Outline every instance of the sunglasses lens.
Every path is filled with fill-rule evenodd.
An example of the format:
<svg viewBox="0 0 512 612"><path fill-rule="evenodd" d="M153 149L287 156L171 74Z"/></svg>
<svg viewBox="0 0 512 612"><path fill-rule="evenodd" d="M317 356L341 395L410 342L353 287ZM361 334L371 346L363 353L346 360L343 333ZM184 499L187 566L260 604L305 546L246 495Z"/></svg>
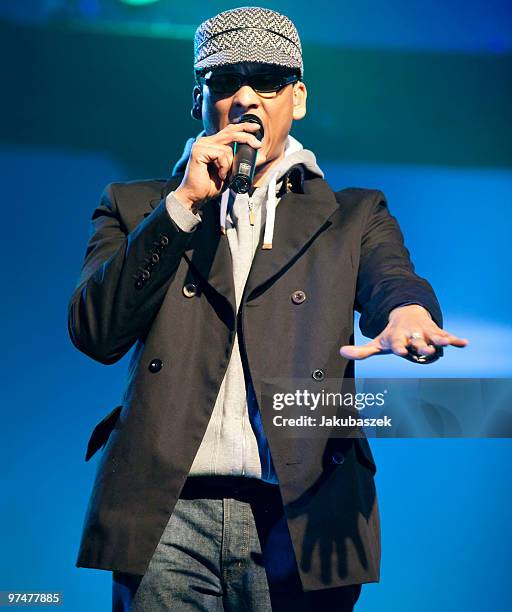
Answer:
<svg viewBox="0 0 512 612"><path fill-rule="evenodd" d="M276 91L281 85L283 79L281 75L268 73L269 74L258 74L254 75L251 79L251 84L254 89L259 92L263 93Z"/></svg>
<svg viewBox="0 0 512 612"><path fill-rule="evenodd" d="M236 91L240 88L241 84L241 80L238 75L230 74L220 74L216 75L213 75L205 80L208 87L215 93L231 93Z"/></svg>
<svg viewBox="0 0 512 612"><path fill-rule="evenodd" d="M249 84L257 93L272 93L277 91L284 85L286 76L282 74L274 72L254 74L248 77L241 76L240 74L224 73L212 74L204 79L204 82L213 93L218 94L230 95L234 93L245 83Z"/></svg>

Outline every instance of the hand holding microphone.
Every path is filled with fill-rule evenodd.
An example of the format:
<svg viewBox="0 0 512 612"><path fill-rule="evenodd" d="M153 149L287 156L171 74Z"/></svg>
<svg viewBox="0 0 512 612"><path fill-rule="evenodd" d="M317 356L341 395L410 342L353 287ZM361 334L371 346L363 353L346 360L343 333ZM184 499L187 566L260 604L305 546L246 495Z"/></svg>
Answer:
<svg viewBox="0 0 512 612"><path fill-rule="evenodd" d="M265 155L260 151L262 144L257 136L263 138L263 127L260 119L253 114L245 114L237 124L229 124L214 135L198 138L192 146L185 173L180 185L175 191L176 198L194 212L205 202L221 194L228 185L234 190L243 189L248 190L252 183L257 156L259 162L265 161Z"/></svg>

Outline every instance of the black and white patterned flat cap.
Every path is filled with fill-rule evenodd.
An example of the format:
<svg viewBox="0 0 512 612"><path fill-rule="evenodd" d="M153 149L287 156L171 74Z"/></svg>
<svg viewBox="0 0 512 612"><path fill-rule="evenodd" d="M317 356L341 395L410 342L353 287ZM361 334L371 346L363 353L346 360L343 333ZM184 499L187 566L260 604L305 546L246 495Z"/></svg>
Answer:
<svg viewBox="0 0 512 612"><path fill-rule="evenodd" d="M287 68L298 69L301 80L303 76L302 48L297 29L289 18L273 10L257 7L240 7L225 11L205 21L197 28L194 38L194 69L196 73L205 69L242 62L252 62L273 64Z"/></svg>

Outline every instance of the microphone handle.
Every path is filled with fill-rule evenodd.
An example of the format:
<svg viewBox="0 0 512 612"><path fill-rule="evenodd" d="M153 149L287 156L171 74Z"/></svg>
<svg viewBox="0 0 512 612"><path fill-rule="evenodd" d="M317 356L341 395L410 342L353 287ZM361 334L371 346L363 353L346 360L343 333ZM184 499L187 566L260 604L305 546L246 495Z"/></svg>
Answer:
<svg viewBox="0 0 512 612"><path fill-rule="evenodd" d="M237 193L247 193L252 185L256 164L257 150L246 143L239 143L235 142L234 149L234 158L232 168L232 177L229 187Z"/></svg>

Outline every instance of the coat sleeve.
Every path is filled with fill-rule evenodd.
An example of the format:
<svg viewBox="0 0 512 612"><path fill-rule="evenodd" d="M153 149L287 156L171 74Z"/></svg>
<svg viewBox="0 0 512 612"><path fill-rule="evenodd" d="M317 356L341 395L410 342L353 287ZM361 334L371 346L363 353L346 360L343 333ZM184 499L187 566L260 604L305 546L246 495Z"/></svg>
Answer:
<svg viewBox="0 0 512 612"><path fill-rule="evenodd" d="M389 212L386 197L381 191L377 191L369 210L361 241L361 249L356 292L356 302L355 307L361 314L359 325L362 333L367 337L374 338L386 327L390 311L397 306L409 303L420 304L428 310L436 324L441 328L443 324L441 309L433 289L429 282L416 274L397 221Z"/></svg>
<svg viewBox="0 0 512 612"><path fill-rule="evenodd" d="M124 227L118 211L115 182L105 188L100 201L91 218L91 231L80 276L69 302L68 311L68 331L73 344L83 353L104 364L112 364L123 357L142 333L148 328L159 309L193 232L182 231L170 218L164 198L148 216L129 233Z"/></svg>

